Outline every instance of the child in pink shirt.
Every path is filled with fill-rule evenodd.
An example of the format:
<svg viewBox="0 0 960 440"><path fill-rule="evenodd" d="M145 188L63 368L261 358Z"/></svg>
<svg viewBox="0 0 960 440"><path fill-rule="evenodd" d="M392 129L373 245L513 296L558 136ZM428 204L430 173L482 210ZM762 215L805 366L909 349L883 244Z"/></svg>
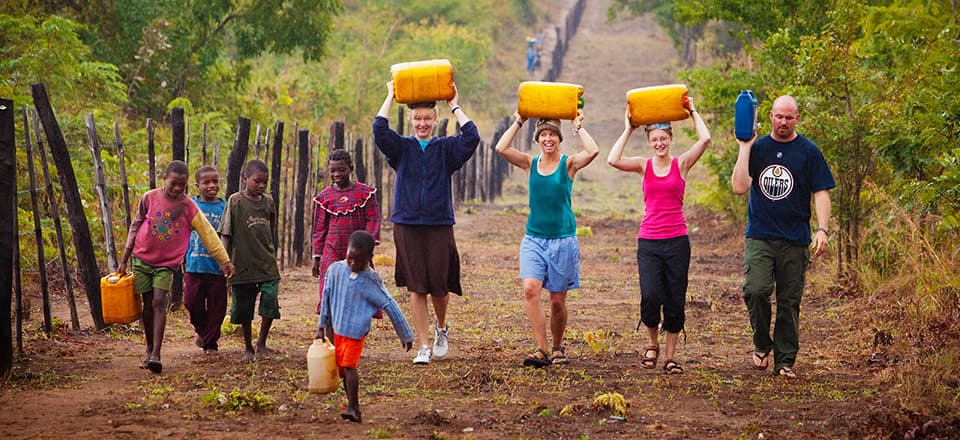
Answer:
<svg viewBox="0 0 960 440"><path fill-rule="evenodd" d="M189 244L191 230L197 231L201 240L219 264L223 273L229 278L233 275L234 268L215 231L192 199L185 194L188 172L187 165L176 159L167 166L164 176L164 186L147 192L141 196L135 217L130 227L126 244L117 273L126 274L128 262L133 255L132 269L134 277L134 291L142 296L143 303L142 322L146 343L146 354L141 367L159 374L162 370L160 354L165 329L166 315L173 272L179 270Z"/></svg>

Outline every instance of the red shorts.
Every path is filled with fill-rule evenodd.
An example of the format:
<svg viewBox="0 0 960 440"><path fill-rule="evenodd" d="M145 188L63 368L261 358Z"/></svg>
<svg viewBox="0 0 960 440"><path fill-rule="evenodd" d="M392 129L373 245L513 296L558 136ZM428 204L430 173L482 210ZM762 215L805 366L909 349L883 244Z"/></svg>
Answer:
<svg viewBox="0 0 960 440"><path fill-rule="evenodd" d="M344 368L351 368L356 369L362 352L366 336L358 340L334 334L335 358L339 374L341 378L345 376Z"/></svg>

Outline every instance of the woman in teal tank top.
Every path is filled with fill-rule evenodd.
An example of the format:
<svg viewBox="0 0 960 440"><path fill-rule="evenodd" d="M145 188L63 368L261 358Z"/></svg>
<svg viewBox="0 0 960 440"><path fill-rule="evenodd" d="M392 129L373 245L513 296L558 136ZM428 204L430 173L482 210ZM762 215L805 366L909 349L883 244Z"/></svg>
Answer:
<svg viewBox="0 0 960 440"><path fill-rule="evenodd" d="M525 233L520 250L520 276L522 280L526 313L537 345L536 350L524 359L523 364L537 368L553 364L568 364L563 341L567 320L566 294L568 290L579 288L579 247L576 236L576 222L571 206L572 182L578 171L588 165L599 155L598 145L583 127L583 115L579 112L573 123L574 131L581 139L583 150L571 156L560 153L560 145L563 139L560 120L538 120L534 138L542 153L535 157L512 148L513 141L526 119L515 113L515 120L500 139L496 147L497 152L509 162L528 173L529 212ZM550 291L550 326L553 348L547 352L546 320L541 302L541 289Z"/></svg>

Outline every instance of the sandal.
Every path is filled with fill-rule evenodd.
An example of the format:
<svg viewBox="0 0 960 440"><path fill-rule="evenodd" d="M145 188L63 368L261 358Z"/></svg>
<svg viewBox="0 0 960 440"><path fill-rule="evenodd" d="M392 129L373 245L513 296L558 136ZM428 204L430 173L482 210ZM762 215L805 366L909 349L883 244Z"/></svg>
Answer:
<svg viewBox="0 0 960 440"><path fill-rule="evenodd" d="M758 370L765 370L769 365L769 361L768 357L771 352L769 351L762 353L758 351L754 350L753 353L753 367Z"/></svg>
<svg viewBox="0 0 960 440"><path fill-rule="evenodd" d="M552 364L557 365L561 365L569 364L570 360L566 355L564 346L557 346L552 348L553 355L549 358Z"/></svg>
<svg viewBox="0 0 960 440"><path fill-rule="evenodd" d="M655 368L659 355L659 346L655 345L649 345L644 348L643 356L641 360L641 366L646 369L651 369ZM651 351L655 354L651 357L646 355Z"/></svg>
<svg viewBox="0 0 960 440"><path fill-rule="evenodd" d="M796 373L789 367L780 367L775 373L776 376L784 377L788 379L793 379L797 378Z"/></svg>
<svg viewBox="0 0 960 440"><path fill-rule="evenodd" d="M667 359L663 367L664 374L683 374L684 370L679 363L672 359Z"/></svg>
<svg viewBox="0 0 960 440"><path fill-rule="evenodd" d="M552 363L550 356L547 352L539 348L523 360L523 365L535 368L542 368L551 365Z"/></svg>

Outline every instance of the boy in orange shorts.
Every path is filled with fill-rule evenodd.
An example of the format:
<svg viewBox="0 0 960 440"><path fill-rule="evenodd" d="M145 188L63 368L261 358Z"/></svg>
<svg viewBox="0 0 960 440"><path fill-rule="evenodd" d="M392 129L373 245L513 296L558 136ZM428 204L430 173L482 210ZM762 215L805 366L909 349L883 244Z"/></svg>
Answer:
<svg viewBox="0 0 960 440"><path fill-rule="evenodd" d="M352 233L349 239L346 259L334 263L328 268L325 278L318 327L320 335L327 324L332 324L334 334L335 358L348 400L347 410L340 415L343 419L358 423L362 421L358 400L359 378L357 367L366 336L370 332L372 315L378 310L383 310L389 317L405 349L409 351L412 347L413 333L406 321L397 303L385 288L382 277L370 267L376 240L368 232L361 230Z"/></svg>

